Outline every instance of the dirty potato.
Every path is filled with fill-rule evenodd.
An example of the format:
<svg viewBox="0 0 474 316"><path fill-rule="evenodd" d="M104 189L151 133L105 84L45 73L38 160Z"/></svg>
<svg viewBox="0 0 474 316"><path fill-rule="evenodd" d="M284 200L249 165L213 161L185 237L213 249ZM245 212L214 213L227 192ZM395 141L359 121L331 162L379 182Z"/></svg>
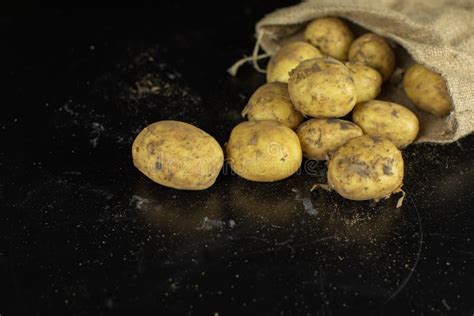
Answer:
<svg viewBox="0 0 474 316"><path fill-rule="evenodd" d="M268 64L266 76L267 78L267 82L279 82L288 83L289 72L295 68L302 61L313 58L323 56L319 50L310 44L300 41L287 44L280 49L276 54L272 56Z"/></svg>
<svg viewBox="0 0 474 316"><path fill-rule="evenodd" d="M342 61L346 61L348 58L348 51L354 39L353 33L352 32L344 21L335 17L322 17L324 18L319 18L309 23L306 28L304 34L304 39L319 49L324 54Z"/></svg>
<svg viewBox="0 0 474 316"><path fill-rule="evenodd" d="M304 156L308 158L319 160L324 160L328 159L329 155L350 139L363 135L362 129L352 122L339 119L310 119L299 126L297 130L297 134L299 138Z"/></svg>
<svg viewBox="0 0 474 316"><path fill-rule="evenodd" d="M295 173L301 165L302 159L302 152L298 137L291 129L276 121L249 121L238 124L232 131L226 147L226 158L231 168L240 176L248 180L262 182L269 182L283 179L288 177Z"/></svg>
<svg viewBox="0 0 474 316"><path fill-rule="evenodd" d="M135 139L132 146L133 163L140 171L153 181L165 186L185 190L200 190L205 189L213 185L223 165L223 151L217 141L211 136L197 127L183 122L167 120L154 123L144 128Z"/></svg>
<svg viewBox="0 0 474 316"><path fill-rule="evenodd" d="M288 87L290 97L296 109L305 115L313 117L330 118L341 117L349 113L353 108L356 102L356 89L348 68L340 62L330 57L322 57L304 61L291 72Z"/></svg>
<svg viewBox="0 0 474 316"><path fill-rule="evenodd" d="M378 136L386 138L393 142L399 148L404 148L413 142L417 137L419 129L419 122L415 114L405 107L401 105L394 103L376 100L365 102L356 105L352 114L352 118L354 122L361 127L365 134L373 136Z"/></svg>
<svg viewBox="0 0 474 316"><path fill-rule="evenodd" d="M377 200L389 196L392 192L396 192L401 188L404 174L404 163L401 153L392 142L386 139L367 135L364 135L348 141L336 151L329 161L328 166L328 184L342 196L348 199L355 200L368 200L373 199Z"/></svg>
<svg viewBox="0 0 474 316"><path fill-rule="evenodd" d="M376 98L380 92L382 83L382 78L378 71L370 67L360 63L347 63L346 65L350 72L355 85L357 98L357 103L371 100Z"/></svg>
<svg viewBox="0 0 474 316"><path fill-rule="evenodd" d="M349 61L354 62L360 62L373 68L381 74L383 81L385 81L389 79L393 72L395 67L395 56L393 51L384 38L372 33L367 33L356 39L352 44L349 51Z"/></svg>
<svg viewBox="0 0 474 316"><path fill-rule="evenodd" d="M294 130L303 120L303 115L296 110L291 102L288 91L287 83L274 82L272 83L267 83L256 90L251 97L248 103L242 112L242 116L247 118L249 121L258 120L270 120L277 121Z"/></svg>
<svg viewBox="0 0 474 316"><path fill-rule="evenodd" d="M448 92L444 79L438 74L432 71L420 64L414 64L405 72L403 84L406 94L415 105L422 110L438 116L445 116L451 111L452 107L451 99Z"/></svg>

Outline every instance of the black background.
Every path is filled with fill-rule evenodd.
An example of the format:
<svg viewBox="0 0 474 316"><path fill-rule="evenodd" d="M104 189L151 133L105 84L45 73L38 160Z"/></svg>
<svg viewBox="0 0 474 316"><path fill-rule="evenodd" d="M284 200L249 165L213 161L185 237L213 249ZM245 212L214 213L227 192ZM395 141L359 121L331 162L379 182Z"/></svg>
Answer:
<svg viewBox="0 0 474 316"><path fill-rule="evenodd" d="M224 144L233 126L241 121L240 112L250 94L264 81L264 76L245 66L234 79L225 72L233 62L252 51L254 25L265 13L292 3L288 1L228 1L212 4L166 1L144 10L74 10L52 9L27 16L1 18L0 82L2 89L0 124L0 197L2 212L0 225L0 315L101 314L136 311L169 314L309 314L313 315L354 314L473 314L473 190L473 136L449 145L416 144L405 150L407 196L403 208L395 209L398 196L377 203L345 201L333 192L308 192L313 184L325 182L325 164L305 162L305 171L277 183L252 183L230 174L226 168L213 187L201 192L182 192L158 186L141 175L131 164L130 149L133 138L146 124L163 119L181 120L200 126ZM146 88L159 87L153 94Z"/></svg>

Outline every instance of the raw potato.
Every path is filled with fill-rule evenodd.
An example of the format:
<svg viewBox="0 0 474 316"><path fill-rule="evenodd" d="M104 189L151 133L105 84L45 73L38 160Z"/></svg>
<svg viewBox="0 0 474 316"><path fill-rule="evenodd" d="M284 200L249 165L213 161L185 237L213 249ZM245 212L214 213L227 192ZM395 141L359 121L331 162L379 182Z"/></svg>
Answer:
<svg viewBox="0 0 474 316"><path fill-rule="evenodd" d="M230 167L240 176L251 181L268 182L284 179L295 173L301 165L302 159L302 153L300 144L297 136L294 131L280 123L273 121L249 121L238 124L232 131L226 147L226 154Z"/></svg>
<svg viewBox="0 0 474 316"><path fill-rule="evenodd" d="M297 67L301 62L305 60L323 56L323 54L315 47L305 42L297 41L285 45L271 58L268 64L266 76L267 78L267 82L279 82L288 83L289 75L290 71Z"/></svg>
<svg viewBox="0 0 474 316"><path fill-rule="evenodd" d="M332 17L326 17L322 18L318 18L307 25L304 34L304 38L313 45L317 47L324 54L342 61L346 61L348 58L348 51L354 39L353 33L346 24L345 22L338 18Z"/></svg>
<svg viewBox="0 0 474 316"><path fill-rule="evenodd" d="M438 116L445 116L451 111L452 107L451 101L444 79L438 74L432 71L420 64L414 64L405 72L403 84L405 92L412 102L420 109L435 115Z"/></svg>
<svg viewBox="0 0 474 316"><path fill-rule="evenodd" d="M357 98L357 103L371 100L376 98L380 92L382 83L382 78L378 71L370 67L360 63L347 63L346 65L351 73L351 75L355 85Z"/></svg>
<svg viewBox="0 0 474 316"><path fill-rule="evenodd" d="M419 122L415 114L405 107L401 105L394 103L376 100L365 102L356 105L352 114L352 118L354 122L361 127L365 134L373 136L378 136L386 138L393 142L399 148L404 148L413 142L417 137L419 129Z"/></svg>
<svg viewBox="0 0 474 316"><path fill-rule="evenodd" d="M328 184L342 196L348 199L355 200L368 200L373 199L377 200L389 196L392 192L396 192L401 189L404 173L404 162L400 151L388 140L378 137L364 135L359 137L351 139L337 150L330 160L328 166Z"/></svg>
<svg viewBox="0 0 474 316"><path fill-rule="evenodd" d="M385 81L389 79L393 72L395 67L395 56L392 49L382 37L372 33L367 33L358 38L353 42L349 51L349 61L354 62L359 62L367 65L375 69L382 75L383 81Z"/></svg>
<svg viewBox="0 0 474 316"><path fill-rule="evenodd" d="M308 158L319 160L326 160L330 154L336 150L350 139L363 135L362 129L352 122L339 119L310 119L299 126L297 130L297 134L299 138L304 156Z"/></svg>
<svg viewBox="0 0 474 316"><path fill-rule="evenodd" d="M278 82L274 82L272 83L267 83L256 90L251 97L248 103L241 113L243 117L247 116L248 121L259 120L272 120L277 121L294 130L303 120L303 115L297 111L295 109L290 99L287 84Z"/></svg>
<svg viewBox="0 0 474 316"><path fill-rule="evenodd" d="M140 171L153 181L168 187L186 190L200 190L205 189L213 185L223 165L223 151L217 141L211 136L195 126L183 122L167 120L154 123L143 129L133 142L132 151L133 163Z"/></svg>
<svg viewBox="0 0 474 316"><path fill-rule="evenodd" d="M340 62L330 57L322 57L304 61L291 72L288 87L290 97L296 109L305 115L315 117L330 118L341 117L349 113L353 108L356 102L356 89L348 68Z"/></svg>

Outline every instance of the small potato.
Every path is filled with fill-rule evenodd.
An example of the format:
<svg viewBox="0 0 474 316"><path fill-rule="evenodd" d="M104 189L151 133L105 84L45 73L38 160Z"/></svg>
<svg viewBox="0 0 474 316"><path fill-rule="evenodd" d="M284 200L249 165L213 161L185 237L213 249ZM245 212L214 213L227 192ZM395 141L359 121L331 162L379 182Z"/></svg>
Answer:
<svg viewBox="0 0 474 316"><path fill-rule="evenodd" d="M313 45L317 47L322 53L342 61L346 61L348 58L348 51L354 39L353 34L345 22L338 18L332 17L326 17L322 18L319 18L309 23L306 28L304 34L304 38Z"/></svg>
<svg viewBox="0 0 474 316"><path fill-rule="evenodd" d="M405 107L401 105L394 103L376 100L365 102L356 105L352 114L352 118L354 122L361 127L365 134L373 136L378 136L386 138L393 142L399 148L404 148L413 142L417 137L419 129L419 122L415 114Z"/></svg>
<svg viewBox="0 0 474 316"><path fill-rule="evenodd" d="M352 122L339 119L310 119L299 126L297 130L297 134L299 138L304 156L308 158L319 160L327 160L329 155L350 139L363 135L362 129Z"/></svg>
<svg viewBox="0 0 474 316"><path fill-rule="evenodd" d="M259 120L272 120L277 121L294 130L303 120L303 115L296 110L291 102L288 91L288 87L286 83L274 82L272 83L267 83L256 90L251 97L248 103L241 113L243 117L247 116L248 121Z"/></svg>
<svg viewBox="0 0 474 316"><path fill-rule="evenodd" d="M393 192L398 191L402 185L404 173L404 163L401 153L392 142L383 138L364 135L348 141L336 151L329 161L328 166L328 184L342 196L348 199L355 200L368 200L373 199L377 200L388 196Z"/></svg>
<svg viewBox="0 0 474 316"><path fill-rule="evenodd" d="M302 152L298 137L295 132L282 124L275 121L249 121L238 124L232 131L226 147L226 153L229 164L234 171L240 176L248 180L262 182L269 182L283 179L288 177L295 173L301 165L302 159Z"/></svg>
<svg viewBox="0 0 474 316"><path fill-rule="evenodd" d="M217 141L211 136L195 126L183 122L167 120L154 123L143 129L134 140L132 147L133 163L142 173L155 182L168 187L184 190L200 190L205 189L213 185L223 165L223 151Z"/></svg>
<svg viewBox="0 0 474 316"><path fill-rule="evenodd" d="M372 33L367 33L356 39L352 44L349 51L349 61L354 62L360 62L373 68L381 74L383 81L385 81L389 79L393 72L395 67L395 56L392 49L382 37Z"/></svg>
<svg viewBox="0 0 474 316"><path fill-rule="evenodd" d="M452 109L452 104L444 79L438 74L432 71L420 64L414 64L405 72L403 84L406 94L415 105L422 110L438 116L446 116Z"/></svg>
<svg viewBox="0 0 474 316"><path fill-rule="evenodd" d="M315 47L305 42L297 41L284 45L275 55L274 54L268 63L266 77L268 82L279 82L288 83L289 76L289 72L299 65L302 61L313 58L323 56L323 54Z"/></svg>
<svg viewBox="0 0 474 316"><path fill-rule="evenodd" d="M370 67L363 64L357 63L347 63L346 65L350 72L355 85L357 98L357 103L371 100L376 98L380 92L382 83L382 78L378 71Z"/></svg>
<svg viewBox="0 0 474 316"><path fill-rule="evenodd" d="M296 109L305 115L315 117L330 118L341 117L349 113L353 108L356 102L356 89L348 68L340 62L330 57L322 57L304 61L291 72L288 87L290 97Z"/></svg>

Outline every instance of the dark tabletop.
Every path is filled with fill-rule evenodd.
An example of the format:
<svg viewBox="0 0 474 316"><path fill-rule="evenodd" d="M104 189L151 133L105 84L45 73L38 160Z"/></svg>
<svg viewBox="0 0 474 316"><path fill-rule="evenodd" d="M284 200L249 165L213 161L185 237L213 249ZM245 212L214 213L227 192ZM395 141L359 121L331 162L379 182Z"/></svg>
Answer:
<svg viewBox="0 0 474 316"><path fill-rule="evenodd" d="M132 166L130 150L133 138L146 124L163 119L183 120L206 130L223 145L234 125L242 120L240 112L250 94L266 79L247 65L234 79L226 73L227 67L253 49L253 24L266 13L291 1L221 1L214 11L199 2L186 6L175 1L164 2L158 8L141 11L78 11L52 10L28 16L0 19L1 49L0 180L0 315L103 314L130 313L229 315L233 314L309 314L313 315L366 314L474 314L473 228L474 136L448 145L415 144L404 151L406 200L401 208L395 208L399 195L380 202L348 202L333 192L309 191L313 184L325 182L326 164L305 161L303 172L276 183L256 183L243 180L225 168L213 188L196 192L171 190L151 182Z"/></svg>

